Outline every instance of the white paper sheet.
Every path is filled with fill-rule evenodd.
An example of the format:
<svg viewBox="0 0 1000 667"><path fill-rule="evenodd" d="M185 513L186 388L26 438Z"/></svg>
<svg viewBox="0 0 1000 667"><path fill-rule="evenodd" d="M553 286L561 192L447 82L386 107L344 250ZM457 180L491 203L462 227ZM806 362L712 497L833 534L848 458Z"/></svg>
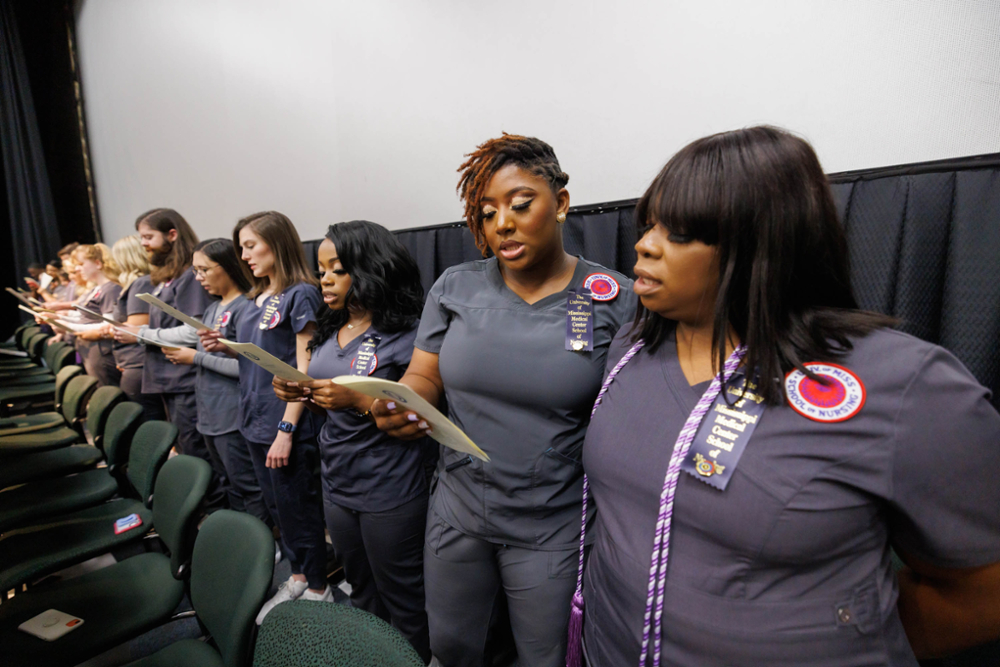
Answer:
<svg viewBox="0 0 1000 667"><path fill-rule="evenodd" d="M29 299L19 292L7 286L6 291L16 298L22 303L29 307L33 307L35 305Z"/></svg>
<svg viewBox="0 0 1000 667"><path fill-rule="evenodd" d="M197 330L206 329L211 329L207 325L169 305L156 297L148 293L138 294L137 298L157 307L178 320Z"/></svg>
<svg viewBox="0 0 1000 667"><path fill-rule="evenodd" d="M286 380L307 382L313 380L309 376L279 359L261 348L251 343L238 343L219 337L220 342L257 365L278 377Z"/></svg>
<svg viewBox="0 0 1000 667"><path fill-rule="evenodd" d="M337 376L333 382L374 398L396 402L398 407L417 412L431 427L431 437L440 443L454 450L474 456L484 461L490 461L489 456L478 447L467 435L438 410L406 385L383 379L359 376Z"/></svg>
<svg viewBox="0 0 1000 667"><path fill-rule="evenodd" d="M74 330L59 322L55 316L48 315L45 313L36 311L28 308L20 304L18 308L33 315L42 319L52 326L70 334L75 334Z"/></svg>
<svg viewBox="0 0 1000 667"><path fill-rule="evenodd" d="M75 304L74 309L101 320L115 327L121 327L123 324L103 314Z"/></svg>

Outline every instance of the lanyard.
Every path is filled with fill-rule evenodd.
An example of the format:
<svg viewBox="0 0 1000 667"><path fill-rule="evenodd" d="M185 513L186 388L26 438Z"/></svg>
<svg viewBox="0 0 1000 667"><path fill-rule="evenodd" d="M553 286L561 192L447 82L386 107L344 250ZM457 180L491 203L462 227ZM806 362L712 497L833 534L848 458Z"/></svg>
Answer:
<svg viewBox="0 0 1000 667"><path fill-rule="evenodd" d="M651 635L653 642L652 660L654 667L660 667L661 623L674 499L681 469L701 424L718 396L734 374L746 353L746 347L740 344L723 365L722 377L716 376L688 417L675 442L660 496L660 503L652 553L639 666L646 667ZM572 603L567 665L573 667L580 665L582 652L581 647L583 606L582 585L589 482L585 474L583 484L582 520L577 584ZM591 413L592 419L614 379L625 366L645 345L641 339L628 351L610 372L601 387Z"/></svg>

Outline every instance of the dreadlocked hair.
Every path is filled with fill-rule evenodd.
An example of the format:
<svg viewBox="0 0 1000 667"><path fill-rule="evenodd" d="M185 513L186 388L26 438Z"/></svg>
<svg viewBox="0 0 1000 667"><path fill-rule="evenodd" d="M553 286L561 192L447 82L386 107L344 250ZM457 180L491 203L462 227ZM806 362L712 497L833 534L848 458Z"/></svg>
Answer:
<svg viewBox="0 0 1000 667"><path fill-rule="evenodd" d="M504 133L501 137L490 139L478 146L475 151L466 155L467 159L457 170L461 174L457 188L458 193L465 204L465 219L478 249L486 256L487 244L483 228L483 215L481 203L490 180L495 173L508 164L514 164L548 181L554 193L565 187L569 179L569 175L562 171L557 158L551 146L540 139Z"/></svg>

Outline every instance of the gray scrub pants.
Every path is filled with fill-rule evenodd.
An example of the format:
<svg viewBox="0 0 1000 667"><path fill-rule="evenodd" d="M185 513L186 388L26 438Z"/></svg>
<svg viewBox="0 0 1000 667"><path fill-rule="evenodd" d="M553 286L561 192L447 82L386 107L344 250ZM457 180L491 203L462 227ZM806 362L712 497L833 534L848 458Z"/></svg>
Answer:
<svg viewBox="0 0 1000 667"><path fill-rule="evenodd" d="M224 508L227 502L224 477L218 472L216 463L209 452L203 436L197 429L197 407L195 393L166 393L155 395L143 394L151 399L161 398L159 407L153 399L143 405L145 419L169 420L179 430L176 446L180 453L201 458L213 466L213 474L203 502L208 511Z"/></svg>
<svg viewBox="0 0 1000 667"><path fill-rule="evenodd" d="M324 506L326 523L337 559L343 564L345 578L352 588L351 597L352 606L368 611L396 627L411 644L426 664L431 659L423 581L423 549L428 501L427 492L391 510L375 512L359 512L325 501Z"/></svg>
<svg viewBox="0 0 1000 667"><path fill-rule="evenodd" d="M575 589L579 552L577 547L556 551L540 551L498 544L466 535L446 523L431 510L428 515L424 552L425 590L432 653L444 667L481 667L494 602L501 585L506 593L519 667L564 667L570 606Z"/></svg>
<svg viewBox="0 0 1000 667"><path fill-rule="evenodd" d="M219 464L225 472L228 483L226 487L228 494L230 509L248 513L260 519L270 527L274 527L274 522L265 504L250 454L248 445L239 430L217 435L204 435L209 453Z"/></svg>

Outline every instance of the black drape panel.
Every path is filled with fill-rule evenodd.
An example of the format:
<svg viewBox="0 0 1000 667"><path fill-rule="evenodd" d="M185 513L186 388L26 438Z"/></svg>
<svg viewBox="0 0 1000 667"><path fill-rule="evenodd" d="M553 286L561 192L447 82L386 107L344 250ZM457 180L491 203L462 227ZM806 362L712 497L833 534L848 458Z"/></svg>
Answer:
<svg viewBox="0 0 1000 667"><path fill-rule="evenodd" d="M0 146L9 218L9 242L14 249L13 264L15 280L27 274L27 266L34 261L43 262L54 256L59 246L59 237L54 206L19 33L10 0L0 0Z"/></svg>
<svg viewBox="0 0 1000 667"><path fill-rule="evenodd" d="M848 239L854 289L860 306L900 318L900 329L951 350L994 395L994 404L1000 406L1000 307L1000 154L996 154L830 175L831 186ZM566 250L631 276L635 260L634 200L571 208L564 230ZM418 262L425 291L447 267L481 257L463 223L398 231L397 235Z"/></svg>

